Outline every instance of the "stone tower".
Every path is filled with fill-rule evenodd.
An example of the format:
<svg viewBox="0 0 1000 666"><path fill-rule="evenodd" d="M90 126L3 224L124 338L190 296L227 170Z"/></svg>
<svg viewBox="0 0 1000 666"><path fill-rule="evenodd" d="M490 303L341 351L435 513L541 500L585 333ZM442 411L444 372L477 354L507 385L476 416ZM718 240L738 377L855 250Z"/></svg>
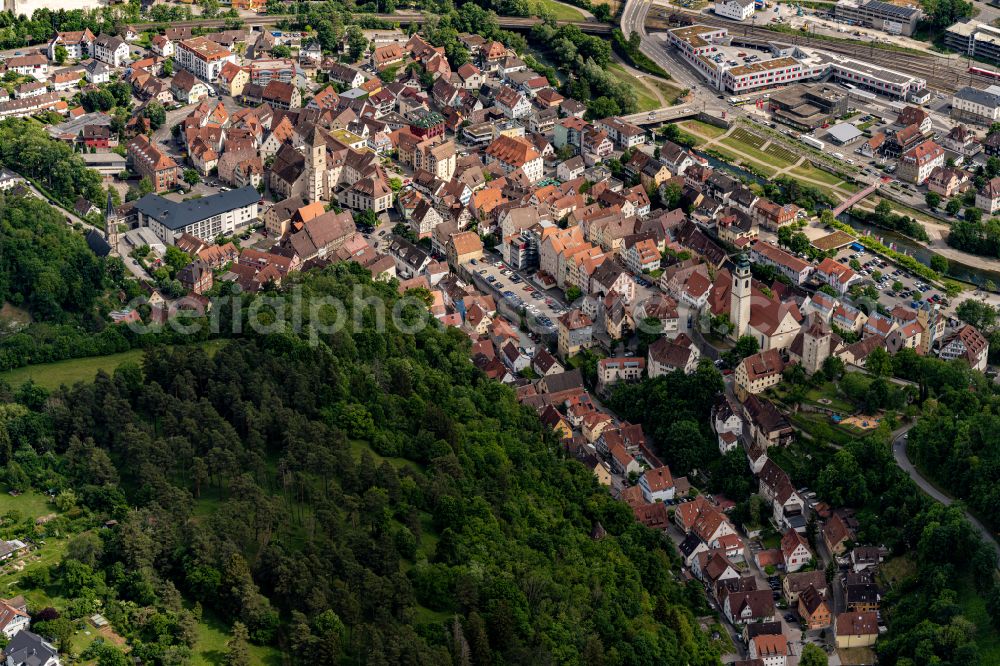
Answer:
<svg viewBox="0 0 1000 666"><path fill-rule="evenodd" d="M830 353L831 339L831 331L819 317L815 317L803 331L802 364L807 373L812 374L819 370Z"/></svg>
<svg viewBox="0 0 1000 666"><path fill-rule="evenodd" d="M105 215L105 238L110 248L109 256L118 256L119 252L118 248L119 244L119 227L120 221L112 200L111 192L109 187L107 197Z"/></svg>
<svg viewBox="0 0 1000 666"><path fill-rule="evenodd" d="M750 319L751 297L751 276L749 259L745 253L741 253L737 259L732 283L730 305L730 317L733 327L730 337L737 339L746 334Z"/></svg>
<svg viewBox="0 0 1000 666"><path fill-rule="evenodd" d="M327 167L326 152L326 144L320 128L315 127L311 142L307 145L306 168L307 188L305 194L308 202L312 203L326 199L326 191L325 184Z"/></svg>

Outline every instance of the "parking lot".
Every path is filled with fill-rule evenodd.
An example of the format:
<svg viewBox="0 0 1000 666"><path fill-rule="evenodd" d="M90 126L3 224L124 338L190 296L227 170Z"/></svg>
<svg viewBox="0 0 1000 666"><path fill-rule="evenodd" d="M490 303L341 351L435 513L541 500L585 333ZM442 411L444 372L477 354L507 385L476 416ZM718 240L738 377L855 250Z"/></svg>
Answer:
<svg viewBox="0 0 1000 666"><path fill-rule="evenodd" d="M472 268L489 286L497 299L505 298L516 307L523 304L529 319L528 324L533 331L541 329L547 332L555 332L557 324L556 319L567 311L561 294L557 289L543 290L524 272L512 271L497 253L487 252L482 260L477 262Z"/></svg>
<svg viewBox="0 0 1000 666"><path fill-rule="evenodd" d="M847 246L837 254L836 260L846 265L857 266L856 270L865 278L873 282L879 291L878 303L890 311L899 305L909 308L916 308L927 302L947 308L950 304L943 294L926 283L920 278L867 251L856 251Z"/></svg>

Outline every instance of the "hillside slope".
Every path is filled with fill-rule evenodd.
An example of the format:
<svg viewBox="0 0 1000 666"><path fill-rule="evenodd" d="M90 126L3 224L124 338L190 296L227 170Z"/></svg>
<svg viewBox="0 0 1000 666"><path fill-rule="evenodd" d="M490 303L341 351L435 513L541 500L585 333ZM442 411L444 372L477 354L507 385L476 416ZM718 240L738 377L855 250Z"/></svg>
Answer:
<svg viewBox="0 0 1000 666"><path fill-rule="evenodd" d="M245 630L253 643L278 646L292 663L441 664L717 664L720 658L693 616L706 610L701 590L676 582L669 543L659 534L635 523L627 506L613 501L580 464L562 459L555 439L507 388L486 379L468 361L468 338L433 324L413 335L377 330L370 312L361 330L319 336L319 346L309 346L306 335L287 332L236 340L210 357L198 349L150 351L140 367L129 363L91 383L49 395L19 394L34 411L6 424L4 464L21 448L19 469L37 488L72 489L96 524L112 517L119 523L84 548L72 541L64 561L34 583L69 600L94 599L138 655L154 663L174 663L191 643L192 602ZM386 285L373 284L360 268L340 265L294 277L306 293L346 297L355 285L393 305L397 295ZM590 538L598 522L608 531L603 539ZM411 320L429 316L420 307L410 307Z"/></svg>

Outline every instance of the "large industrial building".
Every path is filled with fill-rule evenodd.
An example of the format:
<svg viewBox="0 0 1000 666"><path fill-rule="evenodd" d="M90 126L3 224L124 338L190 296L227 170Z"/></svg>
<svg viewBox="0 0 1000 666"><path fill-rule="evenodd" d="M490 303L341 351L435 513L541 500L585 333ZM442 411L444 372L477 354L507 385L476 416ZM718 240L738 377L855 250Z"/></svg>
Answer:
<svg viewBox="0 0 1000 666"><path fill-rule="evenodd" d="M891 34L897 34L907 36L912 35L922 14L919 8L908 6L903 6L877 0L841 0L836 4L834 15L836 20L849 24L881 30Z"/></svg>
<svg viewBox="0 0 1000 666"><path fill-rule="evenodd" d="M739 95L781 87L797 82L825 80L843 83L850 88L867 90L893 98L918 103L926 102L931 97L924 79L880 67L861 61L823 51L774 42L759 46L762 50L732 46L727 29L701 25L692 25L670 30L668 34L671 45L717 89Z"/></svg>

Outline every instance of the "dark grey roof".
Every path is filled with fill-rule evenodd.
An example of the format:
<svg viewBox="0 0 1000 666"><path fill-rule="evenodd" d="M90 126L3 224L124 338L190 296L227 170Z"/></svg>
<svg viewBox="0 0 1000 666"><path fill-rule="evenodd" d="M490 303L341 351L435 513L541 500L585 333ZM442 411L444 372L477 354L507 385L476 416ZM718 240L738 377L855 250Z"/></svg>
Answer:
<svg viewBox="0 0 1000 666"><path fill-rule="evenodd" d="M684 557L689 557L701 543L701 540L693 530L685 538L678 547L679 550Z"/></svg>
<svg viewBox="0 0 1000 666"><path fill-rule="evenodd" d="M403 262L415 270L419 270L428 259L429 255L426 251L405 239L401 238L394 238L391 243L389 249L390 253L397 257Z"/></svg>
<svg viewBox="0 0 1000 666"><path fill-rule="evenodd" d="M757 197L749 188L741 184L734 189L730 196L730 200L742 205L748 208L756 201Z"/></svg>
<svg viewBox="0 0 1000 666"><path fill-rule="evenodd" d="M778 635L783 633L781 623L779 622L759 622L746 625L746 630L748 638L752 639L754 637L760 635Z"/></svg>
<svg viewBox="0 0 1000 666"><path fill-rule="evenodd" d="M115 50L126 42L120 37L116 35L101 34L95 39L94 44L111 50Z"/></svg>
<svg viewBox="0 0 1000 666"><path fill-rule="evenodd" d="M871 0L864 4L864 8L872 12L876 12L884 16L890 16L908 21L914 14L919 13L918 8L907 6L901 6L892 4L878 0Z"/></svg>
<svg viewBox="0 0 1000 666"><path fill-rule="evenodd" d="M232 210L246 206L260 200L260 193L252 186L248 185L242 188L205 197L178 202L171 201L155 194L149 194L136 201L135 208L144 215L152 217L171 230L178 230L192 224Z"/></svg>
<svg viewBox="0 0 1000 666"><path fill-rule="evenodd" d="M592 275L593 281L608 289L616 282L624 271L615 261L606 261L599 265Z"/></svg>
<svg viewBox="0 0 1000 666"><path fill-rule="evenodd" d="M875 585L867 584L857 584L853 585L846 585L845 596L846 603L851 604L865 604L878 603L879 599L879 593L878 589Z"/></svg>
<svg viewBox="0 0 1000 666"><path fill-rule="evenodd" d="M540 380L544 385L545 393L556 393L575 388L579 388L583 387L583 382L582 375L579 369L575 368L564 372L546 376Z"/></svg>
<svg viewBox="0 0 1000 666"><path fill-rule="evenodd" d="M85 234L86 241L92 252L99 257L104 257L110 254L111 248L109 244L102 233L95 229L91 229Z"/></svg>
<svg viewBox="0 0 1000 666"><path fill-rule="evenodd" d="M57 657L57 652L54 647L45 642L40 636L24 628L13 637L4 649L8 664L15 666L42 666L49 660Z"/></svg>
<svg viewBox="0 0 1000 666"><path fill-rule="evenodd" d="M969 86L965 86L954 93L954 96L963 100L989 107L995 107L1000 106L1000 95L992 93L987 90L982 90Z"/></svg>
<svg viewBox="0 0 1000 666"><path fill-rule="evenodd" d="M742 184L738 179L722 171L716 170L711 174L706 182L710 187L722 193L732 192L737 186Z"/></svg>

